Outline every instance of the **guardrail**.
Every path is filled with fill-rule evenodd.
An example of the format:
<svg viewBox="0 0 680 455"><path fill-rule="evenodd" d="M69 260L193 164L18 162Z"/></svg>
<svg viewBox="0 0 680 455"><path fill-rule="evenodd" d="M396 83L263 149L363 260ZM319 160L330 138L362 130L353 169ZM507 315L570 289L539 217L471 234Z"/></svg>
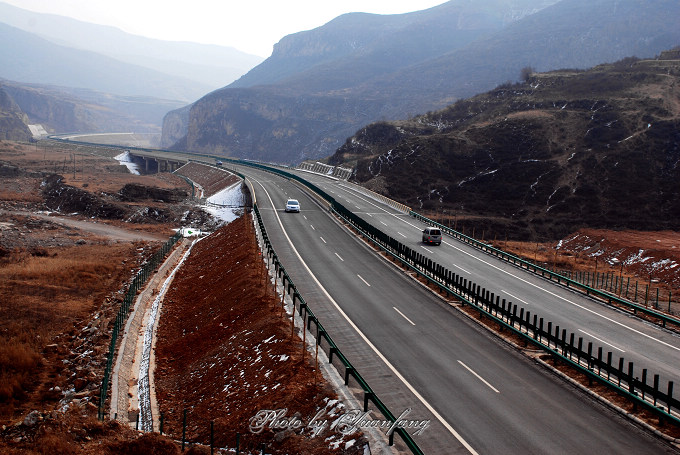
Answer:
<svg viewBox="0 0 680 455"><path fill-rule="evenodd" d="M412 211L410 207L385 196L363 187L349 182L345 182L344 185L348 185L352 187L355 191L359 192L373 199L383 203L397 210L406 214L410 214Z"/></svg>
<svg viewBox="0 0 680 455"><path fill-rule="evenodd" d="M680 425L680 419L674 414L680 407L680 402L673 397L673 381L668 381L668 390L666 394L659 390L659 375L653 375L654 385L647 384L647 369L643 369L641 381L633 375L634 365L629 361L627 374L624 368L624 360L620 357L618 370L611 365L612 352L607 353L608 364L603 362L602 347L597 347L598 357L592 357L592 342L587 351L583 351L581 337L578 345L574 346L574 333L570 334L568 344L566 340L566 330L562 329L561 339L559 327L555 324L556 335L552 334L553 323L534 315L532 324L530 312L525 315L522 307L517 315L517 306L504 300L500 304L499 299L471 281L461 277L384 233L346 208L314 184L306 183L313 191L329 200L331 210L355 228L363 237L446 293L451 295L507 328L530 343L568 364L589 377L596 380L637 405L641 405L654 414L676 425ZM450 229L463 241L472 244L509 262L526 267L536 273L556 279L558 283L580 284L464 235ZM254 166L305 183L303 179L280 169L270 168L259 164ZM410 214L441 228L445 227L415 213ZM572 361L575 354L579 362ZM590 288L590 292L601 292ZM657 403L665 403L660 408ZM603 371L607 376L600 376Z"/></svg>
<svg viewBox="0 0 680 455"><path fill-rule="evenodd" d="M437 227L451 236L486 253L552 281L571 289L603 300L610 305L615 304L633 314L640 313L661 321L661 326L666 327L668 323L680 328L680 319L671 316L620 298L610 293L592 287L520 258L472 238L415 212L411 211L411 216L427 224Z"/></svg>
<svg viewBox="0 0 680 455"><path fill-rule="evenodd" d="M310 172L334 177L338 179L346 181L351 175L354 169L348 168L344 168L340 166L334 166L319 162L314 162L304 161L297 166L297 169Z"/></svg>
<svg viewBox="0 0 680 455"><path fill-rule="evenodd" d="M582 346L583 340L580 336L576 345L573 332L567 337L566 329L560 330L559 326L538 316L518 307L468 280L448 270L430 259L395 240L343 207L334 209L337 215L353 226L362 236L406 267L417 273L445 293L455 297L465 305L469 305L501 326L510 330L526 341L541 349L608 387L631 401L644 407L660 418L680 426L680 419L676 416L680 410L680 401L673 397L673 381L669 381L666 394L659 389L659 375L653 375L653 385L647 384L648 370L642 369L642 380L634 375L634 363L629 361L626 372L624 359L619 357L619 366L612 365L612 352L607 352L605 361L601 347L597 347L597 357L593 353L593 345L590 341L585 351Z"/></svg>
<svg viewBox="0 0 680 455"><path fill-rule="evenodd" d="M175 244L182 236L181 231L178 231L145 263L135 276L130 285L117 314L115 319L108 351L106 365L100 389L99 399L98 414L99 419L103 421L105 414L104 409L106 401L115 354L117 340L120 330L124 327L128 317L130 308L134 301L138 290L142 288L154 270L155 270Z"/></svg>
<svg viewBox="0 0 680 455"><path fill-rule="evenodd" d="M280 261L269 239L257 205L253 204L253 209L266 251L267 258L272 261L276 276L281 280L282 288L292 298L293 311L298 310L299 314L303 319L303 331L307 330L313 322L316 329L315 338L318 346L324 339L327 345L329 362L333 365L333 359L337 358L344 369L344 383L348 386L350 376L355 380L363 391L364 399L364 412L368 411L369 400L384 417L392 422L397 421L394 415L380 399L335 343L330 335L313 312L297 289L293 281ZM389 435L389 445L393 444L394 433L398 434L414 455L423 453L409 434L402 428L398 428Z"/></svg>

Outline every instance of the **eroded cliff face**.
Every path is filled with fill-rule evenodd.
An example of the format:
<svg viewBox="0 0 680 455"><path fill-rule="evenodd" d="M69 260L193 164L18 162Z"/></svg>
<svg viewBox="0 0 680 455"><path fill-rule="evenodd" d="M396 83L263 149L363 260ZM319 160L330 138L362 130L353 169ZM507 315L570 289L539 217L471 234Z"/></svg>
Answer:
<svg viewBox="0 0 680 455"><path fill-rule="evenodd" d="M161 128L161 120L166 112L181 106L180 102L169 100L162 100L146 97L123 96L75 88L49 86L37 84L28 84L12 81L2 81L2 87L22 112L26 114L28 124L41 124L49 133L67 133L76 132L93 133L116 132L159 133Z"/></svg>
<svg viewBox="0 0 680 455"><path fill-rule="evenodd" d="M306 158L330 155L341 143L341 139L350 135L369 118L379 113L380 105L370 101L328 96L289 96L268 91L244 89L227 89L207 96L195 103L191 109L186 138L185 150L243 158L272 161L283 163L296 163ZM169 123L177 117L165 117Z"/></svg>
<svg viewBox="0 0 680 455"><path fill-rule="evenodd" d="M7 91L27 115L30 122L33 123L41 124L49 131L92 131L90 122L82 121L78 120L77 108L76 103L42 93L37 89L29 87L23 87L12 85L5 87Z"/></svg>
<svg viewBox="0 0 680 455"><path fill-rule="evenodd" d="M170 148L179 142L185 137L188 130L189 116L192 105L187 105L187 106L169 112L164 116L162 126L161 147L166 148Z"/></svg>
<svg viewBox="0 0 680 455"><path fill-rule="evenodd" d="M0 139L4 140L19 141L28 141L32 136L27 124L28 118L17 105L9 94L5 91L4 87L0 86Z"/></svg>

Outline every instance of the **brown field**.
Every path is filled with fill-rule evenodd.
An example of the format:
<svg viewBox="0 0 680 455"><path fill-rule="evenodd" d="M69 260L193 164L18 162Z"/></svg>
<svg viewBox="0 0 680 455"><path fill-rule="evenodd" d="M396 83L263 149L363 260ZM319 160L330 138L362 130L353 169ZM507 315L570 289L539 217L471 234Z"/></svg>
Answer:
<svg viewBox="0 0 680 455"><path fill-rule="evenodd" d="M0 453L77 453L101 453L101 450L83 449L83 443L97 439L117 449L108 453L130 453L125 444L139 436L116 423L101 423L96 420L97 399L110 338L111 324L129 282L139 267L173 232L177 225L160 225L154 222L133 224L113 220L108 223L129 230L131 240L141 232L157 237L158 241L123 240L120 235L106 236L81 228L95 221L98 232L107 224L81 216L66 216L77 224L68 226L36 213L49 211L40 192L43 176L55 171L64 171L66 183L97 194L115 193L128 182L163 188L186 187L185 181L173 175L138 176L123 172L117 162L93 151L75 150L76 162L75 173L72 164L73 151L61 146L0 142L0 421L3 431L0 435ZM37 411L39 424L22 424L30 411Z"/></svg>

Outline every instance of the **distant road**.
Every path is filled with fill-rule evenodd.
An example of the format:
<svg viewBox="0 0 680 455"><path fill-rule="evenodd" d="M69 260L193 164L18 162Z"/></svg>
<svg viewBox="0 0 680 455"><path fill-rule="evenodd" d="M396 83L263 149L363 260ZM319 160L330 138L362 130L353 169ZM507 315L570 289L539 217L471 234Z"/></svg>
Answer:
<svg viewBox="0 0 680 455"><path fill-rule="evenodd" d="M95 143L106 145L114 145L146 148L157 147L160 143L161 133L130 133L113 133L79 134L64 136L60 136L61 139L70 140L75 142L79 141Z"/></svg>
<svg viewBox="0 0 680 455"><path fill-rule="evenodd" d="M132 230L125 229L102 223L74 219L61 216L54 216L42 213L37 213L25 211L10 211L0 210L0 215L9 214L36 217L58 224L89 232L104 237L111 239L125 242L144 241L167 241L167 236Z"/></svg>

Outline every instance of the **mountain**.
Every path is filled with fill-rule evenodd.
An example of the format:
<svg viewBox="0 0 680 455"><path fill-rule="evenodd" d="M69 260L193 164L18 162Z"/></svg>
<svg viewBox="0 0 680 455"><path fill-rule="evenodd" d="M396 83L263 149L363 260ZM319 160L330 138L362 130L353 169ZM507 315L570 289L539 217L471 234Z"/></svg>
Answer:
<svg viewBox="0 0 680 455"><path fill-rule="evenodd" d="M0 77L26 83L46 84L89 89L129 96L147 96L184 101L194 100L208 91L209 87L142 67L123 63L117 60L89 51L84 51L57 45L35 35L4 24L0 22L0 40L3 44L0 48Z"/></svg>
<svg viewBox="0 0 680 455"><path fill-rule="evenodd" d="M8 93L5 91L4 87L0 86L0 140L21 141L28 141L32 136L27 124L27 118Z"/></svg>
<svg viewBox="0 0 680 455"><path fill-rule="evenodd" d="M271 57L229 86L233 88L261 85L278 84L297 91L301 88L311 92L339 90L354 86L376 75L388 73L434 58L458 48L462 48L479 38L499 30L510 23L540 10L556 1L509 0L487 0L481 4L465 1L449 2L426 10L396 15L383 15L360 13L351 13L339 16L322 27L284 37L275 47ZM315 83L311 89L306 84Z"/></svg>
<svg viewBox="0 0 680 455"><path fill-rule="evenodd" d="M167 111L183 106L181 102L138 96L123 96L81 89L33 84L24 84L0 79L0 87L21 113L24 124L39 124L50 133L76 132L91 133L116 132L160 133L160 122Z"/></svg>
<svg viewBox="0 0 680 455"><path fill-rule="evenodd" d="M435 8L407 14L385 16L355 13L341 16L319 28L285 37L275 47L271 57L229 86L211 93L196 101L190 109L169 115L187 126L185 130L164 130L162 143L173 148L285 163L296 163L304 159L328 156L361 126L379 119L404 119L419 113L442 108L460 99L488 90L501 83L518 80L522 68L532 67L543 71L562 68L587 68L599 63L615 61L626 56L651 57L679 43L680 33L676 20L680 15L680 2L667 0L633 1L612 0L508 1L471 2L464 0L452 0Z"/></svg>
<svg viewBox="0 0 680 455"><path fill-rule="evenodd" d="M185 121L190 127L184 132L185 138L164 133L163 144L167 145L182 140L189 149L285 162L295 162L307 157L327 156L339 146L345 138L363 124L389 113L391 106L408 109L400 100L387 100L369 95L356 96L353 92L364 81L399 70L469 44L479 38L500 30L504 26L557 1L507 0L492 0L484 3L455 0L439 6L418 12L398 15L382 15L355 13L343 15L319 28L286 36L275 46L272 56L226 88L212 93L195 103L191 111L197 120ZM222 123L227 127L214 128Z"/></svg>
<svg viewBox="0 0 680 455"><path fill-rule="evenodd" d="M504 82L517 80L522 68L530 67L537 71L546 71L563 68L588 68L602 63L615 61L630 56L651 57L680 43L680 28L675 26L680 15L680 3L670 0L632 1L614 0L564 0L508 25L501 32L477 41L461 49L454 50L437 58L365 83L357 92L374 97L377 91L387 97L400 96L415 86L422 86L433 92L449 90L458 98L467 97L487 90Z"/></svg>
<svg viewBox="0 0 680 455"><path fill-rule="evenodd" d="M271 57L229 86L208 94L180 113L171 114L173 129L164 128L162 144L167 147L293 164L305 159L327 157L361 126L379 119L404 119L416 114L443 107L457 100L488 90L501 83L517 80L523 67L531 67L543 71L561 68L587 68L599 63L615 61L627 56L651 57L680 42L680 31L676 20L680 15L680 2L667 0L633 1L611 0L564 0L557 2L507 1L471 2L464 0L453 0L435 8L406 14L385 16L355 13L341 16L319 28L285 37L275 47Z"/></svg>
<svg viewBox="0 0 680 455"><path fill-rule="evenodd" d="M189 98L192 101L211 90L227 85L262 61L261 57L248 54L229 47L183 42L174 42L150 39L126 33L114 27L91 24L61 16L31 12L5 3L0 3L0 22L39 36L49 41L63 46L96 53L113 58L122 62L145 68L190 81L200 87L208 87L203 92Z"/></svg>
<svg viewBox="0 0 680 455"><path fill-rule="evenodd" d="M526 82L504 84L491 91L456 103L442 110L431 112L405 121L373 123L358 131L330 159L330 163L356 166L354 180L422 211L440 215L444 212L458 220L458 228L500 238L545 240L562 238L582 227L647 230L680 230L680 83L680 47L651 60L628 58L584 71L567 69L544 73L526 74Z"/></svg>

